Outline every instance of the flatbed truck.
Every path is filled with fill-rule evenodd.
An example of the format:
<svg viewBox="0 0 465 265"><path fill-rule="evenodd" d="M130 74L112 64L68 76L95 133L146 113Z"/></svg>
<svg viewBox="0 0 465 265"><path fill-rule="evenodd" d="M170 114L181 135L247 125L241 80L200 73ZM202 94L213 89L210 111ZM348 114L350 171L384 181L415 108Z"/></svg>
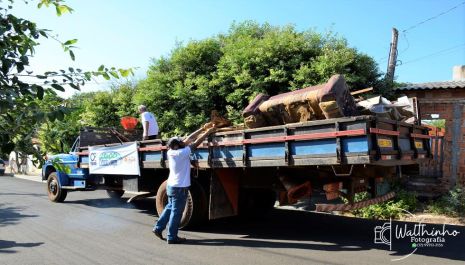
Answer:
<svg viewBox="0 0 465 265"><path fill-rule="evenodd" d="M352 210L391 199L395 194L390 189L389 183L402 175L398 166L418 163L431 157L430 138L427 127L371 116L355 116L290 124L252 129L218 132L209 136L192 154L192 184L181 223L181 227L209 220L247 213L261 214L273 208L277 200L281 204L292 204L303 198L313 198L315 210L324 212ZM126 192L143 196L156 196L156 209L160 214L167 202L166 181L169 173L166 142L162 140L153 140L125 142L106 130L94 128L88 128L82 130L70 153L51 157L42 168L42 179L46 181L49 199L54 202L64 202L68 192L106 189L110 197L120 197ZM135 143L138 156L139 174L130 175L113 172L102 174L91 173L90 164L93 158L89 151L96 147L105 149ZM360 202L354 201L355 193L368 192L370 198ZM347 199L341 204L340 197Z"/></svg>

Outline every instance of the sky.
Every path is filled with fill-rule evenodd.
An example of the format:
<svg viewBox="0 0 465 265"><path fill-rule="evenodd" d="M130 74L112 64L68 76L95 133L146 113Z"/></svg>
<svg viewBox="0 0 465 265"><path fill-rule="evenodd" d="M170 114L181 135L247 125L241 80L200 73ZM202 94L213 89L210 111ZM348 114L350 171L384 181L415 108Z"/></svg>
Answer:
<svg viewBox="0 0 465 265"><path fill-rule="evenodd" d="M398 81L414 83L451 80L453 65L465 65L465 0L282 0L216 0L184 0L170 1L148 0L67 0L66 4L74 9L73 13L57 17L53 8L45 8L37 9L36 1L30 0L28 5L16 0L12 13L37 23L38 27L52 30L60 40L77 39L76 61L73 62L56 41L41 39L35 55L31 62L32 70L39 73L50 70L63 69L72 66L87 70L95 70L102 64L119 68L137 67L133 80L143 79L152 60L164 56L168 56L176 43L202 39L227 32L233 22L252 20L262 23L267 22L275 26L294 25L300 32L311 28L321 33L330 30L347 39L350 46L374 58L382 72L386 72L392 30L393 26L399 30L398 54L398 63L395 74ZM112 83L96 79L81 90L86 91L108 89Z"/></svg>

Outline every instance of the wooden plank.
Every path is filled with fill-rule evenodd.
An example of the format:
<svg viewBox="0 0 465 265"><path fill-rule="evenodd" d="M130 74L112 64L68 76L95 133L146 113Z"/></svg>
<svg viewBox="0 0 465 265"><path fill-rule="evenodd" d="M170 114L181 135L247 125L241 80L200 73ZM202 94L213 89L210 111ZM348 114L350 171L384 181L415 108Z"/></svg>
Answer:
<svg viewBox="0 0 465 265"><path fill-rule="evenodd" d="M373 87L368 87L370 88L367 88L351 92L351 95L356 95L368 92L373 90Z"/></svg>
<svg viewBox="0 0 465 265"><path fill-rule="evenodd" d="M380 129L376 128L370 128L370 133L375 134L387 135L398 136L400 135L400 132L396 131Z"/></svg>
<svg viewBox="0 0 465 265"><path fill-rule="evenodd" d="M427 135L419 134L412 133L409 135L413 138L429 139L431 139L431 136Z"/></svg>

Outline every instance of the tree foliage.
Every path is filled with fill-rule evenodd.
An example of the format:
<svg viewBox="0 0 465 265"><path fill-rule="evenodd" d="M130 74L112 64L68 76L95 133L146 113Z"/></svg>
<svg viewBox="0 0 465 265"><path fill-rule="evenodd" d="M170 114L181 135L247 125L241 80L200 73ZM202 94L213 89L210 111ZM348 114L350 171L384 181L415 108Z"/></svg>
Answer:
<svg viewBox="0 0 465 265"><path fill-rule="evenodd" d="M135 87L130 83L125 83L114 87L109 91L105 91L82 93L76 94L68 99L62 99L55 94L51 94L45 97L40 103L41 107L45 110L49 110L54 106L65 105L67 112L64 120L60 120L50 121L42 123L38 130L38 136L43 150L48 153L64 153L69 152L80 130L84 127L109 127L120 128L120 118L126 116L136 116L136 107L132 101L132 97Z"/></svg>
<svg viewBox="0 0 465 265"><path fill-rule="evenodd" d="M143 103L156 115L163 137L186 134L193 131L209 119L210 111L214 109L237 123L242 123L241 111L256 94L261 93L272 95L326 82L334 73L344 74L351 89L360 89L373 86L377 89L381 87L380 73L373 59L349 46L346 40L331 32L323 34L310 30L299 32L292 26L278 27L252 22L246 22L232 25L227 33L200 40L193 40L184 44L178 43L171 53L163 57L153 59L146 78L136 83L127 83L115 86L111 90L89 93L82 97L69 99L68 103L81 109L71 116L80 126L119 127L119 119L124 116L137 116L136 106ZM69 125L65 125L58 130L65 130Z"/></svg>
<svg viewBox="0 0 465 265"><path fill-rule="evenodd" d="M135 104L145 103L156 115L162 132L170 134L184 134L192 131L208 119L211 110L216 109L237 123L242 122L240 112L256 94L261 93L272 95L326 82L335 73L344 74L351 89L360 89L372 86L378 87L380 74L373 59L349 46L345 39L332 33L321 34L311 30L299 32L293 26L277 27L248 21L232 25L228 33L197 41L191 41L184 45L179 43L169 56L153 60L146 79L138 83L134 99Z"/></svg>
<svg viewBox="0 0 465 265"><path fill-rule="evenodd" d="M55 106L59 106L62 105L66 107L66 111L65 118L60 120L48 121L41 123L38 127L37 134L42 150L48 153L62 153L69 152L72 145L82 125L81 116L84 109L82 105L92 96L86 93L77 94L66 100L51 92L50 94L46 95L42 101L39 101L39 104L44 111L48 111Z"/></svg>
<svg viewBox="0 0 465 265"><path fill-rule="evenodd" d="M16 148L17 151L30 151L23 144L25 140L33 137L36 132L36 125L45 122L53 123L57 120L62 120L67 111L65 106L58 104L48 110L41 107L40 103L46 95L52 94L56 91L64 91L67 87L77 90L93 77L102 77L106 79L113 77L125 77L132 73L132 69L124 69L108 68L102 65L95 71L86 71L69 67L41 73L34 73L30 68L29 59L35 54L35 49L39 44L39 40L45 38L53 38L59 43L65 52L69 53L71 60L75 60L74 50L77 39L61 41L52 35L50 30L40 28L32 21L18 17L13 14L14 0L0 0L0 125L0 152L6 154ZM37 3L39 8L43 6L54 6L58 16L73 10L61 0L41 0Z"/></svg>
<svg viewBox="0 0 465 265"><path fill-rule="evenodd" d="M434 126L435 127L443 129L446 127L446 120L444 119L438 119L434 120L422 120L422 124L423 123Z"/></svg>

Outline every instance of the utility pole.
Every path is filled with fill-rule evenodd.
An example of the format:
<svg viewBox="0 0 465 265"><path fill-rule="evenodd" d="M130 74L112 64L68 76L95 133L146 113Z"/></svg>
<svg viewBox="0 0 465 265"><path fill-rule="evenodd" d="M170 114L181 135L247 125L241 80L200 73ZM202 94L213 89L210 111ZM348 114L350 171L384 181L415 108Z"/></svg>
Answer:
<svg viewBox="0 0 465 265"><path fill-rule="evenodd" d="M391 89L394 77L396 64L397 58L397 51L398 35L398 31L396 28L392 28L392 38L391 42L390 49L388 64L386 75L386 80L390 87Z"/></svg>

